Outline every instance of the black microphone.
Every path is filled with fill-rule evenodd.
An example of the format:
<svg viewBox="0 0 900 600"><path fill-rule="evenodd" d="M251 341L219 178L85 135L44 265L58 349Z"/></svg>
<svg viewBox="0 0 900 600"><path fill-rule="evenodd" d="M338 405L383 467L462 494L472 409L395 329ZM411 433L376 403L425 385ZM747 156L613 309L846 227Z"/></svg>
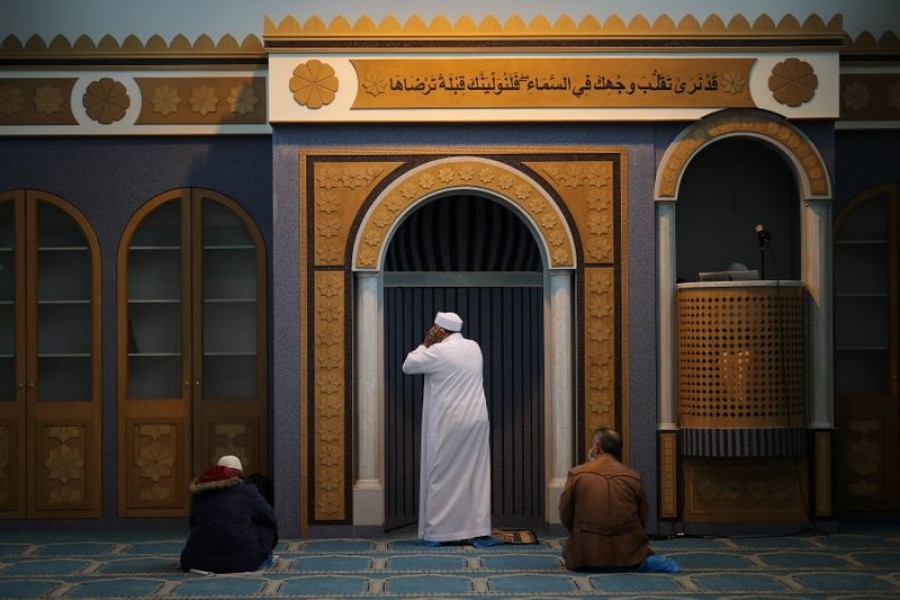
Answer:
<svg viewBox="0 0 900 600"><path fill-rule="evenodd" d="M770 232L768 232L762 224L758 224L755 228L757 234L758 242L761 249L767 246L772 237Z"/></svg>

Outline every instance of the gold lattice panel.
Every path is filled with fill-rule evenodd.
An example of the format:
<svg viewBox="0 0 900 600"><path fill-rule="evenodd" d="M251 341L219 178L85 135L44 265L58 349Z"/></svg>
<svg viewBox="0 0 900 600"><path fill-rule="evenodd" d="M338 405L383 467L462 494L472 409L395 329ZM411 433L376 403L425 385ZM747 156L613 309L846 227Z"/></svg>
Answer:
<svg viewBox="0 0 900 600"><path fill-rule="evenodd" d="M803 288L794 286L744 286L740 287L683 288L678 290L678 381L680 426L684 428L749 428L799 426L804 423L804 329Z"/></svg>

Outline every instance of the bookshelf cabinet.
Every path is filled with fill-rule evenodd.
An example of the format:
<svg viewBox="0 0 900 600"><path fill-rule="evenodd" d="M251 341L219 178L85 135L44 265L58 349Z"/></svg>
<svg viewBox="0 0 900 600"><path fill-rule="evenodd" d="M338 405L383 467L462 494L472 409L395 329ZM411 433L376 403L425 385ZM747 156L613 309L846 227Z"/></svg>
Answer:
<svg viewBox="0 0 900 600"><path fill-rule="evenodd" d="M0 193L0 518L99 518L101 505L100 317L99 245L88 220L68 202L49 193L33 190L18 190Z"/></svg>
<svg viewBox="0 0 900 600"><path fill-rule="evenodd" d="M854 198L836 218L834 237L834 360L835 412L839 461L837 490L840 508L844 510L898 510L900 506L900 392L897 385L900 372L900 334L898 282L900 278L900 207L897 185L886 185L872 189Z"/></svg>
<svg viewBox="0 0 900 600"><path fill-rule="evenodd" d="M134 215L123 237L118 258L119 386L119 451L119 516L173 516L186 514L189 505L188 482L223 453L239 455L247 473L266 471L266 303L265 250L257 226L238 203L210 190L181 188L152 199Z"/></svg>

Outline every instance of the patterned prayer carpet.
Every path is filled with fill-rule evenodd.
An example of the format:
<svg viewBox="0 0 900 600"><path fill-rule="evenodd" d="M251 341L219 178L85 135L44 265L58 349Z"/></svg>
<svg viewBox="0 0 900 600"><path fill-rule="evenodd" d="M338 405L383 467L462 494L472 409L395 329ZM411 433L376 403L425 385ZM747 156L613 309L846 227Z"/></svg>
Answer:
<svg viewBox="0 0 900 600"><path fill-rule="evenodd" d="M673 538L653 541L655 550L680 562L681 574L595 574L567 572L559 557L564 538L541 534L537 544L505 544L482 549L464 545L423 548L408 531L375 538L283 540L275 550L279 558L273 568L249 574L207 576L182 573L177 564L184 537L183 531L88 533L32 532L0 533L0 599L35 598L343 598L563 598L574 597L664 599L682 598L775 599L796 598L849 600L900 598L900 522L895 520L863 527L845 528L833 536L810 532L784 537Z"/></svg>

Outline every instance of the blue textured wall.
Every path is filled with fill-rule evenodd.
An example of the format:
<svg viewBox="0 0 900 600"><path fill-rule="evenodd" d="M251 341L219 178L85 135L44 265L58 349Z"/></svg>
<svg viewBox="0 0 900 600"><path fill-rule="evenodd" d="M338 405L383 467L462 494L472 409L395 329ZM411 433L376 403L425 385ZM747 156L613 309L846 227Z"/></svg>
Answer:
<svg viewBox="0 0 900 600"><path fill-rule="evenodd" d="M840 131L836 133L836 171L838 184L833 214L836 217L845 204L855 196L866 190L879 185L893 183L900 183L900 130L883 131Z"/></svg>

